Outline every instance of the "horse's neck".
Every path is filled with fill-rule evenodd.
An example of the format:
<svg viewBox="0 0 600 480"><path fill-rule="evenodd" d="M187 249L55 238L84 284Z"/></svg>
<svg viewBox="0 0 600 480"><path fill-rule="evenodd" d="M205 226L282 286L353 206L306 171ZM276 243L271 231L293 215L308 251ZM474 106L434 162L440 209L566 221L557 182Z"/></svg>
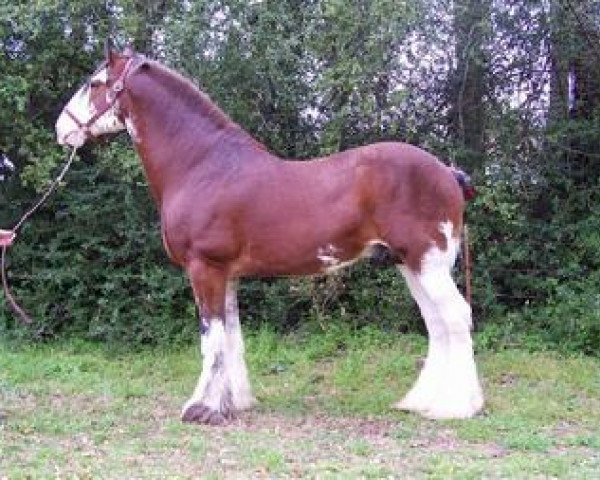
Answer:
<svg viewBox="0 0 600 480"><path fill-rule="evenodd" d="M214 173L215 163L225 161L221 152L227 144L234 145L238 154L245 150L256 152L263 147L216 108L204 94L192 99L191 105L181 98L171 98L164 92L156 93L140 87L133 95L130 118L134 127L130 132L142 161L150 187L156 200L160 204L166 191L178 188L192 172L207 167ZM256 155L241 155L234 156L251 161ZM221 165L225 174L228 165Z"/></svg>

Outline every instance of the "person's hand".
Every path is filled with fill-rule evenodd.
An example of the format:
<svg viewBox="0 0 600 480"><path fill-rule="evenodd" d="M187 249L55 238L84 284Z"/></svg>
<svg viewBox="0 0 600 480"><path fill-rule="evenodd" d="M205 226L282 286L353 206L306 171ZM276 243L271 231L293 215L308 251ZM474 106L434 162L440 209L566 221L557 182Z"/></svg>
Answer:
<svg viewBox="0 0 600 480"><path fill-rule="evenodd" d="M0 247L9 246L11 245L13 241L16 236L15 232L11 231L3 230L0 229Z"/></svg>

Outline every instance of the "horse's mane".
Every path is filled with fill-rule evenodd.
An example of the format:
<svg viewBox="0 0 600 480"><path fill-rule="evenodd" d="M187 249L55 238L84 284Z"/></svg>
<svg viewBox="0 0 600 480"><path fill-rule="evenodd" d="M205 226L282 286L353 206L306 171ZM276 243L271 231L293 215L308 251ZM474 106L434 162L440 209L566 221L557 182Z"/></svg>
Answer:
<svg viewBox="0 0 600 480"><path fill-rule="evenodd" d="M184 107L189 111L193 113L198 113L204 117L208 117L213 123L221 128L227 129L249 140L256 146L266 151L266 147L259 142L235 122L222 110L213 102L209 96L190 80L156 61L147 60L152 69L152 78L179 100Z"/></svg>
<svg viewBox="0 0 600 480"><path fill-rule="evenodd" d="M204 115L208 116L214 121L221 125L233 124L234 122L213 102L208 95L201 91L193 82L176 72L155 61L148 61L152 69L152 75L163 87L173 94L188 108L192 110L199 111Z"/></svg>

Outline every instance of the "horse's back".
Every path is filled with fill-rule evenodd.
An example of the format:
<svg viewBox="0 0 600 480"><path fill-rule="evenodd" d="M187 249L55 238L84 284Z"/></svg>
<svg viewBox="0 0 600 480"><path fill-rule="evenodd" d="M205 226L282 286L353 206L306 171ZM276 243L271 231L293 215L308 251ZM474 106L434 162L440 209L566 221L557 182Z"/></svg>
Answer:
<svg viewBox="0 0 600 480"><path fill-rule="evenodd" d="M248 221L279 225L286 230L295 221L305 226L307 220L313 220L311 228L327 230L348 230L361 223L366 235L380 234L389 229L389 223L399 223L408 218L413 224L426 223L435 225L450 220L458 229L461 225L464 200L461 189L450 168L446 166L433 155L413 145L397 142L381 142L340 152L329 156L307 161L283 161L274 158L255 169L243 188L246 192Z"/></svg>
<svg viewBox="0 0 600 480"><path fill-rule="evenodd" d="M331 177L335 177L339 171L351 171L355 188L359 189L362 204L368 209L391 209L434 221L450 217L454 218L462 213L464 202L462 191L451 170L432 154L413 145L397 142L382 142L350 149L315 161L315 167L321 162Z"/></svg>

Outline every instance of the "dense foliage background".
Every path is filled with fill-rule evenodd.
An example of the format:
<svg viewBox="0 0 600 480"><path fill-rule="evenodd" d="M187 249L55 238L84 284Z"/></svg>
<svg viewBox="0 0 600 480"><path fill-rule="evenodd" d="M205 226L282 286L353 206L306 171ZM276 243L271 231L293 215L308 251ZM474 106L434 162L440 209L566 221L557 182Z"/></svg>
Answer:
<svg viewBox="0 0 600 480"><path fill-rule="evenodd" d="M10 158L17 168L0 183L0 226L7 228L14 224L65 156L55 143L53 125L61 107L100 59L104 39L109 35L122 45L132 40L137 49L191 76L227 113L279 155L301 159L387 138L417 144L470 171L481 193L468 212L474 259L474 310L482 341L495 345L530 339L592 354L600 353L600 4L593 0L288 0L247 2L243 0L74 0L0 1L0 153ZM168 263L159 243L158 219L130 141L123 135L82 149L61 190L21 232L18 243L10 250L9 277L15 293L38 322L33 329L23 329L4 307L0 313L0 333L40 339L72 334L104 341L151 343L195 340L194 307L185 277ZM255 327L266 323L280 330L329 328L343 323L355 328L372 323L393 331L422 330L418 315L396 272L362 265L327 279L246 281L241 296L245 325Z"/></svg>

